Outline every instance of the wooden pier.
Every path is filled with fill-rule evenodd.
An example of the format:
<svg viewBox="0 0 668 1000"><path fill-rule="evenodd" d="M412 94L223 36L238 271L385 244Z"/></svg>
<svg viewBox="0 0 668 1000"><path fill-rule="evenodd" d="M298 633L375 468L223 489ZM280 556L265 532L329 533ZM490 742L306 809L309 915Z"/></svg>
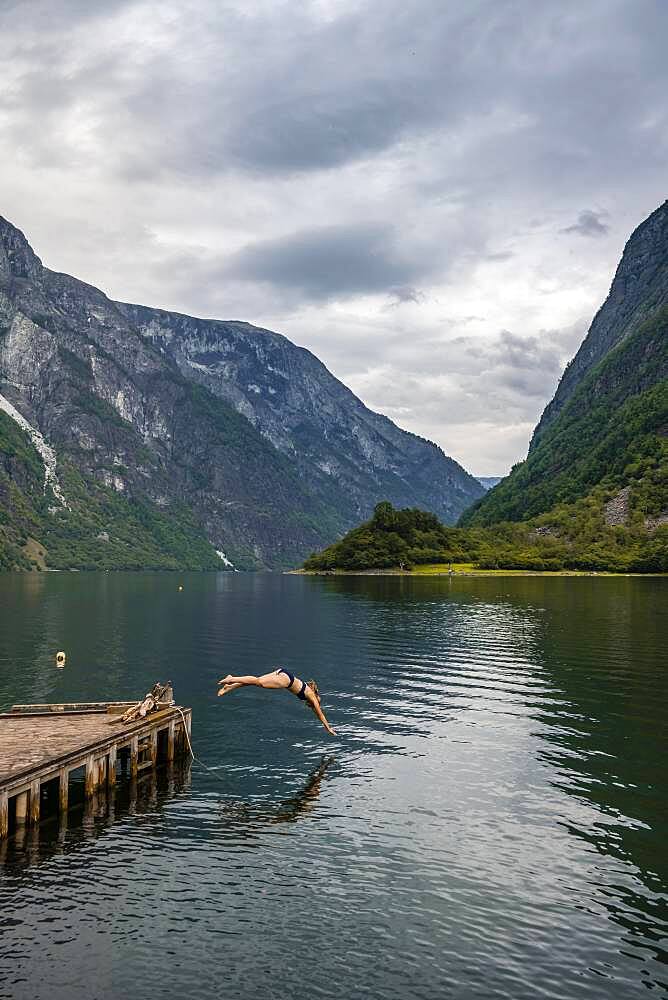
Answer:
<svg viewBox="0 0 668 1000"><path fill-rule="evenodd" d="M130 702L45 705L15 705L8 712L0 714L0 839L6 838L10 833L40 822L42 802L49 793L57 795L57 811L67 813L71 780L79 768L84 779L84 797L91 800L100 790L113 788L118 775L125 775L132 781L148 769L155 770L159 763L171 763L175 758L188 753L192 710L172 705L162 706L138 720L124 723L119 718L136 703Z"/></svg>

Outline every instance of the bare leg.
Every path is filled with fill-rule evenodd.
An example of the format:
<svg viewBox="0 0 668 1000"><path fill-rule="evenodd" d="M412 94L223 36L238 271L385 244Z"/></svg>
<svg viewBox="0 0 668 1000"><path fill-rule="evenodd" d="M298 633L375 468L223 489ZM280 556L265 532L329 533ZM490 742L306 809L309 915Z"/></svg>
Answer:
<svg viewBox="0 0 668 1000"><path fill-rule="evenodd" d="M233 675L229 674L218 682L222 686L218 693L221 696L239 688L243 686L259 686L268 689L281 689L289 686L289 681L287 675L277 670L271 672L258 677L254 675Z"/></svg>
<svg viewBox="0 0 668 1000"><path fill-rule="evenodd" d="M244 675L236 676L230 674L219 681L220 688L218 692L219 697L239 688L245 686L255 686L259 685L259 678L253 675Z"/></svg>
<svg viewBox="0 0 668 1000"><path fill-rule="evenodd" d="M218 696L222 696L232 691L244 686L243 684L236 682L238 683L226 683L220 688L218 692Z"/></svg>

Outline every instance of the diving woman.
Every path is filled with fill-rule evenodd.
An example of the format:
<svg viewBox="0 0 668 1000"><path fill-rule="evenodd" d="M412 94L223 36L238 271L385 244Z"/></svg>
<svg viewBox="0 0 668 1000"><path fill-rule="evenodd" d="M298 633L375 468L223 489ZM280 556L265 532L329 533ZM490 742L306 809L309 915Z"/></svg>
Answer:
<svg viewBox="0 0 668 1000"><path fill-rule="evenodd" d="M288 690L298 698L308 704L330 735L336 735L335 731L328 722L321 708L321 699L317 684L314 680L304 681L283 668L279 667L270 673L259 676L251 675L228 675L219 681L220 688L218 692L218 697L244 686L257 686L271 690Z"/></svg>

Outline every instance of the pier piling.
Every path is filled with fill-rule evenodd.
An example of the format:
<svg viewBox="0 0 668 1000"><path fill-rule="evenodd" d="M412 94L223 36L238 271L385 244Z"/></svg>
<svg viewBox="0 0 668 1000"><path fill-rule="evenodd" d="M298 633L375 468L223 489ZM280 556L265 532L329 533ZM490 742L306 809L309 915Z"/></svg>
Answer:
<svg viewBox="0 0 668 1000"><path fill-rule="evenodd" d="M171 764L176 757L187 752L186 732L190 732L191 710L166 704L143 718L124 723L118 720L133 703L103 703L47 705L18 705L0 716L0 841L27 827L34 827L40 822L43 794L46 812L57 802L57 812L63 817L70 806L70 773L84 768L84 794L93 809L95 798L107 796L115 786L119 761L120 772L134 782L145 772L154 772L159 764Z"/></svg>

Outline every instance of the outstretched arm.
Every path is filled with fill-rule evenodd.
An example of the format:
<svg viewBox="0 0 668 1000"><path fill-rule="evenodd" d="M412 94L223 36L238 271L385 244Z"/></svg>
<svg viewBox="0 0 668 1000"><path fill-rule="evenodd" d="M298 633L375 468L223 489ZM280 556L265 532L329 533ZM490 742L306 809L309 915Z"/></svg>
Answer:
<svg viewBox="0 0 668 1000"><path fill-rule="evenodd" d="M324 727L330 735L336 735L335 730L330 725L323 712L317 699L315 696L311 695L308 700L310 705Z"/></svg>

